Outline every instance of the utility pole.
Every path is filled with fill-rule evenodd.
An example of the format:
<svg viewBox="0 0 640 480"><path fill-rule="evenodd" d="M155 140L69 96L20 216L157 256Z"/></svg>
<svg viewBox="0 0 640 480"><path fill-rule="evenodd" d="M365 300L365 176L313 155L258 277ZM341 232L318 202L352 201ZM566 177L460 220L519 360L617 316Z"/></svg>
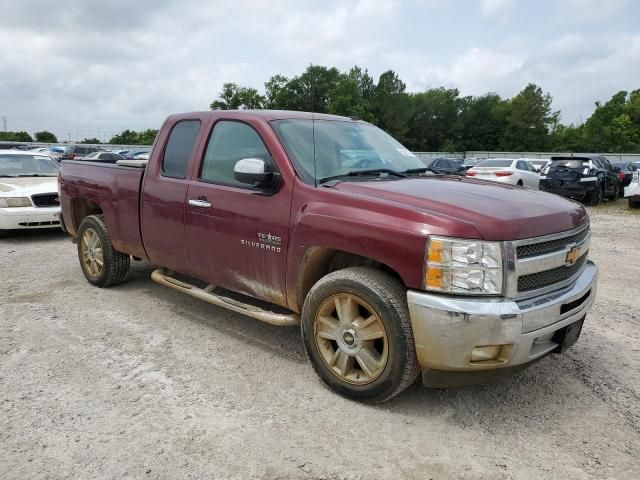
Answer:
<svg viewBox="0 0 640 480"><path fill-rule="evenodd" d="M7 131L7 120L6 116L3 116L3 129L6 134Z"/></svg>

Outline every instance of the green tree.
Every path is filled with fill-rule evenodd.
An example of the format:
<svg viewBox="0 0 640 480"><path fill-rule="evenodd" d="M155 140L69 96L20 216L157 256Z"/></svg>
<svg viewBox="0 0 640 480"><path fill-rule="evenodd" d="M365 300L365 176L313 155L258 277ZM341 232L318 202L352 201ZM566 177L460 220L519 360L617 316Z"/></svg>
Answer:
<svg viewBox="0 0 640 480"><path fill-rule="evenodd" d="M534 84L530 83L506 104L507 111L506 124L501 144L501 149L519 151L536 151L545 150L549 145L548 139L550 127L557 122L559 112L552 112L551 106L552 98L549 93L544 93L540 87Z"/></svg>
<svg viewBox="0 0 640 480"><path fill-rule="evenodd" d="M334 87L330 94L328 109L329 113L348 116L356 116L367 121L374 122L375 118L371 111L371 100L374 90L374 85L373 80L365 69L364 73L359 67L354 66L348 74L340 74L337 79Z"/></svg>
<svg viewBox="0 0 640 480"><path fill-rule="evenodd" d="M493 92L477 97L464 97L459 99L458 117L452 128L456 151L477 150L497 150L506 125L506 102Z"/></svg>
<svg viewBox="0 0 640 480"><path fill-rule="evenodd" d="M380 75L377 83L373 89L370 102L372 114L376 120L378 126L396 138L401 141L405 140L409 127L409 121L412 115L412 107L410 98L405 92L406 86L394 71L388 70Z"/></svg>
<svg viewBox="0 0 640 480"><path fill-rule="evenodd" d="M290 80L288 78L282 75L273 75L265 84L265 104L266 108L272 109L276 109L281 102L278 98L278 96L283 89L287 84Z"/></svg>
<svg viewBox="0 0 640 480"><path fill-rule="evenodd" d="M86 138L84 139L80 142L78 143L85 144L100 144L102 143L99 138L93 137L91 138Z"/></svg>
<svg viewBox="0 0 640 480"><path fill-rule="evenodd" d="M257 109L264 108L265 98L259 94L257 90L252 88L241 87L234 83L225 83L219 95L219 99L212 102L209 107L213 110L233 110L242 108L247 109Z"/></svg>
<svg viewBox="0 0 640 480"><path fill-rule="evenodd" d="M412 107L412 116L409 123L407 143L410 148L421 151L438 151L446 147L449 151L455 148L456 143L453 132L458 117L459 103L459 90L441 88L431 89L421 93L410 95Z"/></svg>
<svg viewBox="0 0 640 480"><path fill-rule="evenodd" d="M58 142L56 136L52 133L48 131L41 131L35 133L35 138L37 142L56 143Z"/></svg>
<svg viewBox="0 0 640 480"><path fill-rule="evenodd" d="M609 151L620 153L631 151L636 148L640 140L640 132L638 128L634 126L630 116L624 113L613 119L610 128L610 140Z"/></svg>
<svg viewBox="0 0 640 480"><path fill-rule="evenodd" d="M33 139L27 132L23 131L13 132L10 131L6 132L0 132L0 140L6 141L23 142L33 142Z"/></svg>
<svg viewBox="0 0 640 480"><path fill-rule="evenodd" d="M605 152L613 149L613 141L611 129L614 119L625 113L626 101L628 93L625 91L620 91L615 94L604 104L599 101L595 102L596 107L593 113L584 124L585 146L587 150L595 152Z"/></svg>

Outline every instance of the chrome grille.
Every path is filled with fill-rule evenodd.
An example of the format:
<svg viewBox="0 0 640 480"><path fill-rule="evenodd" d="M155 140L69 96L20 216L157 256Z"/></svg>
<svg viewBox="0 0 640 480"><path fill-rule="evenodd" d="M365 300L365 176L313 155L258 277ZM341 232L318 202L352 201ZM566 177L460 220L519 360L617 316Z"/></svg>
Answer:
<svg viewBox="0 0 640 480"><path fill-rule="evenodd" d="M518 258L527 258L546 254L563 250L567 244L574 243L579 243L589 236L589 229L587 228L582 231L568 237L531 244L523 245L517 247L517 254Z"/></svg>
<svg viewBox="0 0 640 480"><path fill-rule="evenodd" d="M558 267L548 270L532 274L520 276L518 278L518 291L525 292L542 288L568 280L581 270L584 266L588 256L586 252L572 265L567 267L563 266Z"/></svg>
<svg viewBox="0 0 640 480"><path fill-rule="evenodd" d="M58 206L60 205L57 193L47 193L45 194L36 194L31 197L33 202L36 207L45 207Z"/></svg>
<svg viewBox="0 0 640 480"><path fill-rule="evenodd" d="M527 298L547 293L570 285L584 269L588 260L588 252L590 244L590 233L588 224L576 229L549 235L510 242L506 242L507 260L507 271L505 279L505 292L508 298Z"/></svg>

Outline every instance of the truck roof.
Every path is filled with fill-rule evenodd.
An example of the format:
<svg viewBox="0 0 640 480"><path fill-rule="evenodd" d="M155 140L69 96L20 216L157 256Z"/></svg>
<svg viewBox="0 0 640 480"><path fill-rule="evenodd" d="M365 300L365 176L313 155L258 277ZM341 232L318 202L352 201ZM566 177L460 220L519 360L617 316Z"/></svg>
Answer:
<svg viewBox="0 0 640 480"><path fill-rule="evenodd" d="M211 111L188 112L170 115L170 119L181 119L195 116L196 115L200 117L205 116L209 116L213 117L224 116L238 118L261 118L268 121L286 119L298 119L309 120L313 119L320 120L347 121L362 121L355 117L349 117L320 113L305 112L299 111L275 110L213 110Z"/></svg>

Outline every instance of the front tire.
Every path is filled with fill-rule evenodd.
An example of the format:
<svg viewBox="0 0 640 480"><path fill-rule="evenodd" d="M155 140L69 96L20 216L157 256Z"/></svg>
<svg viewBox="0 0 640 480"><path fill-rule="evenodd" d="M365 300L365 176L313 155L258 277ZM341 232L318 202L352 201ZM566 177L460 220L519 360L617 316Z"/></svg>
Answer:
<svg viewBox="0 0 640 480"><path fill-rule="evenodd" d="M111 241L107 228L101 215L92 215L83 219L78 230L78 240L77 245L79 261L83 272L87 280L92 284L99 287L109 287L125 281L130 268L130 256L115 250Z"/></svg>
<svg viewBox="0 0 640 480"><path fill-rule="evenodd" d="M314 285L304 301L301 322L301 331L306 353L314 369L324 383L343 396L360 401L374 403L386 401L397 395L414 382L419 373L414 341L406 300L406 290L399 282L384 272L364 267L353 267L334 272L324 277Z"/></svg>
<svg viewBox="0 0 640 480"><path fill-rule="evenodd" d="M635 198L633 197L629 197L628 200L628 205L630 209L635 209L640 208L640 200L633 199Z"/></svg>

